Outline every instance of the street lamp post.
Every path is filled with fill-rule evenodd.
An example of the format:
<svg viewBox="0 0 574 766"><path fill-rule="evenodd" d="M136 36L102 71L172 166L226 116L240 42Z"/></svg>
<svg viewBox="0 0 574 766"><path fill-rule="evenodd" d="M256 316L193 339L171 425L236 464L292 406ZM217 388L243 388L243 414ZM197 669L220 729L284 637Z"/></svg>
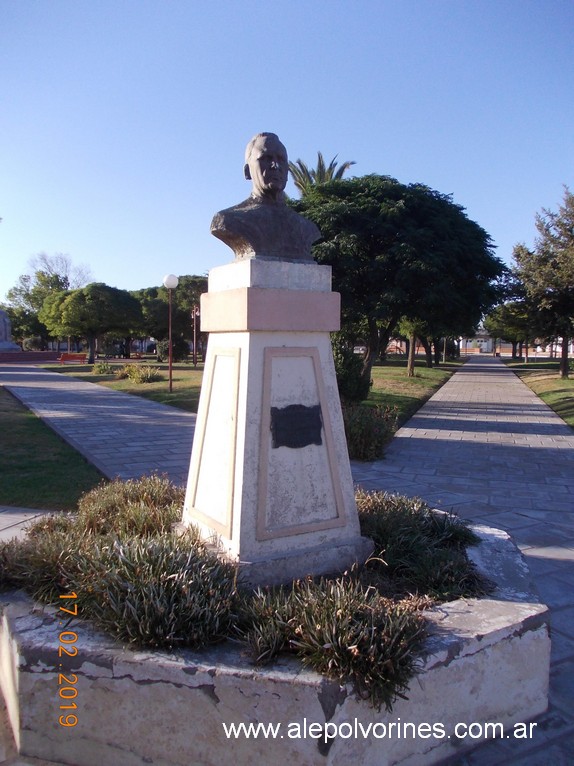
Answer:
<svg viewBox="0 0 574 766"><path fill-rule="evenodd" d="M163 284L168 290L168 303L169 307L168 312L168 351L169 383L169 392L172 393L172 360L173 356L172 351L172 290L176 288L179 282L178 277L172 274L166 274L163 279Z"/></svg>

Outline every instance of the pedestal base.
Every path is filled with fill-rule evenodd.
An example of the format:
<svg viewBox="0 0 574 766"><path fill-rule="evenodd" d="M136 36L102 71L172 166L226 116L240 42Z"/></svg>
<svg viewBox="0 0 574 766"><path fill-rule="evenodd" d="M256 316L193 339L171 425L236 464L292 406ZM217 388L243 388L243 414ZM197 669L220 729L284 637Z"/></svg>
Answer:
<svg viewBox="0 0 574 766"><path fill-rule="evenodd" d="M301 551L293 551L260 560L239 561L239 583L250 586L276 585L290 582L308 575L318 576L323 575L335 575L351 569L354 564L363 564L373 552L373 541L360 536L346 543L340 542L328 546L320 545L314 548L305 548Z"/></svg>
<svg viewBox="0 0 574 766"><path fill-rule="evenodd" d="M230 264L230 275L218 269L218 284L224 284L226 289L208 293L202 302L202 328L211 331L202 388L183 517L184 524L196 523L206 537L217 537L219 546L226 556L239 563L244 577L251 583L272 584L304 576L344 571L357 561L362 563L372 551L360 533L329 333L339 326L338 296L325 289L325 274L317 264L276 264L265 263L263 269L253 262L240 269ZM304 284L305 267L314 290L282 288L282 282ZM244 280L257 282L258 287L249 287Z"/></svg>

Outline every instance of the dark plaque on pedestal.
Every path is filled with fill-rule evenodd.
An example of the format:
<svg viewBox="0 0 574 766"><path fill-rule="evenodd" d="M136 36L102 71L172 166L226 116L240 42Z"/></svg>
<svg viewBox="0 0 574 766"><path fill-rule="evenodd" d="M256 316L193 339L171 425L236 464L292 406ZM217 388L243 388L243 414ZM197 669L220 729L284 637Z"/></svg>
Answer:
<svg viewBox="0 0 574 766"><path fill-rule="evenodd" d="M283 408L271 407L271 416L272 447L277 448L283 446L296 449L311 445L322 445L321 433L322 425L321 409L320 405L309 406L301 405L290 405Z"/></svg>

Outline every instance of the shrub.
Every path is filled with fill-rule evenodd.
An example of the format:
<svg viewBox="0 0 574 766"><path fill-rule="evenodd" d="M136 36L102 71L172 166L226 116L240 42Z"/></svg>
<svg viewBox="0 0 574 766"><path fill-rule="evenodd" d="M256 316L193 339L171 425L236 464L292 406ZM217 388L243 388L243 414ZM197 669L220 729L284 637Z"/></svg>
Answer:
<svg viewBox="0 0 574 766"><path fill-rule="evenodd" d="M415 592L429 595L435 599L443 601L464 597L474 597L488 593L492 585L476 569L468 559L465 548L478 543L479 539L463 520L451 515L434 511L422 500L379 492L366 492L359 490L356 495L362 534L372 539L375 544L374 554L367 566L371 570L379 571L387 580L392 579L395 592Z"/></svg>
<svg viewBox="0 0 574 766"><path fill-rule="evenodd" d="M130 379L139 384L150 383L158 381L163 379L163 375L149 365L130 365L132 369L129 375Z"/></svg>
<svg viewBox="0 0 574 766"><path fill-rule="evenodd" d="M389 711L397 696L403 696L416 667L416 652L425 634L423 618L415 604L406 602L396 603L383 597L372 587L366 587L352 574L333 580L328 579L296 581L290 589L260 590L244 605L243 618L247 627L243 636L257 662L268 661L279 652L287 650L295 653L304 664L329 677L352 681L358 694L379 708L383 703Z"/></svg>
<svg viewBox="0 0 574 766"><path fill-rule="evenodd" d="M185 361L189 355L189 345L184 339L178 336L172 339L172 360L178 362ZM169 340L162 340L157 343L157 361L162 362L167 361L169 357Z"/></svg>
<svg viewBox="0 0 574 766"><path fill-rule="evenodd" d="M94 363L93 368L93 373L99 375L108 375L114 373L114 367L109 362L105 361Z"/></svg>
<svg viewBox="0 0 574 766"><path fill-rule="evenodd" d="M79 603L83 614L93 619L100 627L123 641L141 646L164 647L184 646L198 648L223 639L229 634L235 596L235 567L219 560L192 536L171 533L147 538L124 537L98 542L89 550L81 549L71 556L68 578L71 588L79 594Z"/></svg>
<svg viewBox="0 0 574 766"><path fill-rule="evenodd" d="M134 365L122 365L124 366L114 368L114 374L117 378L121 380L129 378L129 369Z"/></svg>
<svg viewBox="0 0 574 766"><path fill-rule="evenodd" d="M135 480L122 481L118 480L102 484L82 496L78 505L78 523L88 531L97 534L113 533L118 534L148 535L168 533L174 524L180 520L185 494L184 488L175 486L167 477L154 474Z"/></svg>
<svg viewBox="0 0 574 766"><path fill-rule="evenodd" d="M46 516L34 524L29 533L28 537L23 540L12 540L0 546L0 567L2 587L10 587L23 588L37 600L50 603L58 599L59 594L66 590L67 580L66 572L70 564L70 560L76 551L88 544L88 537L69 515Z"/></svg>
<svg viewBox="0 0 574 766"><path fill-rule="evenodd" d="M47 346L45 340L40 336L32 336L22 339L22 346L23 350L36 351L42 351L46 350Z"/></svg>
<svg viewBox="0 0 574 766"><path fill-rule="evenodd" d="M135 383L140 384L155 382L163 379L162 374L152 367L148 365L131 364L127 364L116 369L114 373L118 379L129 379Z"/></svg>
<svg viewBox="0 0 574 766"><path fill-rule="evenodd" d="M355 460L368 461L379 459L383 456L385 446L397 427L398 412L396 408L361 405L348 405L344 404L342 408L343 419L348 449L350 458Z"/></svg>
<svg viewBox="0 0 574 766"><path fill-rule="evenodd" d="M367 398L372 384L371 380L362 374L363 364L361 359L338 333L333 333L332 340L333 356L340 398L344 402L360 402Z"/></svg>

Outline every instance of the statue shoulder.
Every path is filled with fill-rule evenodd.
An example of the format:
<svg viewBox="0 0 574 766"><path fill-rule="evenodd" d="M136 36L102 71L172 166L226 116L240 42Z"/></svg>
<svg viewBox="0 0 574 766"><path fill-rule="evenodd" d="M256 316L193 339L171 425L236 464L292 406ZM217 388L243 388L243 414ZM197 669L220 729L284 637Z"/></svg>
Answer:
<svg viewBox="0 0 574 766"><path fill-rule="evenodd" d="M296 223L300 231L305 238L309 245L309 246L321 238L321 233L318 227L314 222L298 213L291 208L287 208L288 214L294 225Z"/></svg>
<svg viewBox="0 0 574 766"><path fill-rule="evenodd" d="M224 230L231 225L236 225L238 221L243 220L248 213L253 209L253 200L249 198L234 206L225 209L216 213L213 217L211 224L211 232Z"/></svg>

